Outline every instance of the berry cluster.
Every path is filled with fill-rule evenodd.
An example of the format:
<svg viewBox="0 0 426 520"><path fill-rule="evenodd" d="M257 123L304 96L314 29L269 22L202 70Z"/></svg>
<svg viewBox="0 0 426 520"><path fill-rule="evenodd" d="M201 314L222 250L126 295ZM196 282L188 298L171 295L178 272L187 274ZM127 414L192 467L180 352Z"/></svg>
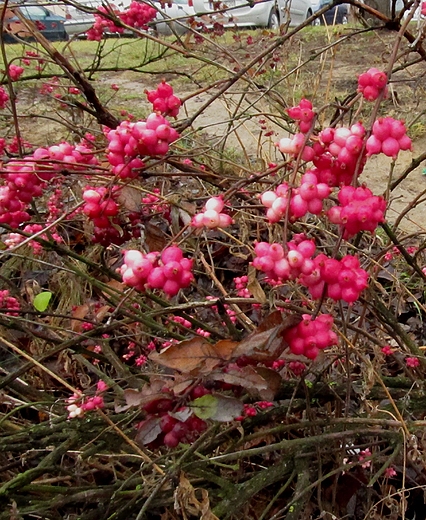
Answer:
<svg viewBox="0 0 426 520"><path fill-rule="evenodd" d="M285 153L290 154L294 156L298 156L301 151L301 160L307 161L311 161L314 156L314 152L312 147L306 145L306 136L302 133L297 133L291 138L282 138L276 145L279 149L281 153Z"/></svg>
<svg viewBox="0 0 426 520"><path fill-rule="evenodd" d="M340 261L336 259L330 258L323 254L319 254L313 261L315 266L311 273L300 277L298 282L307 287L313 299L320 299L324 294L336 301L341 299L349 303L353 303L359 298L360 294L368 285L368 273L360 267L359 259L351 255L344 256Z"/></svg>
<svg viewBox="0 0 426 520"><path fill-rule="evenodd" d="M203 212L196 214L193 218L191 224L194 227L199 228L206 227L210 229L219 228L217 227L224 228L230 226L234 221L230 216L222 212L225 205L222 196L210 198L206 203L203 209Z"/></svg>
<svg viewBox="0 0 426 520"><path fill-rule="evenodd" d="M171 205L167 201L163 200L159 197L160 193L160 188L153 188L152 193L147 193L142 199L143 206L141 211L144 216L148 216L157 213L161 214L166 220L170 220Z"/></svg>
<svg viewBox="0 0 426 520"><path fill-rule="evenodd" d="M87 397L80 394L74 394L66 401L70 404L67 407L68 414L68 418L71 419L77 417L83 417L86 412L91 411L96 409L100 409L104 407L104 400L102 395L99 395L103 392L108 388L106 384L101 380L100 380L97 385L96 395L92 397Z"/></svg>
<svg viewBox="0 0 426 520"><path fill-rule="evenodd" d="M0 109L4 109L8 101L9 101L9 97L5 90L1 85L0 87Z"/></svg>
<svg viewBox="0 0 426 520"><path fill-rule="evenodd" d="M20 306L19 302L16 298L11 296L8 290L0 290L0 309L7 309L6 314L10 316L18 316L19 314Z"/></svg>
<svg viewBox="0 0 426 520"><path fill-rule="evenodd" d="M155 18L157 13L156 9L149 5L138 1L132 1L128 9L120 13L119 16L120 20L127 25L134 28L146 30L148 29L148 23Z"/></svg>
<svg viewBox="0 0 426 520"><path fill-rule="evenodd" d="M396 158L400 150L411 150L412 143L411 140L406 133L406 129L405 125L402 121L393 119L392 117L384 117L376 120L373 125L371 134L366 143L367 156L370 156L376 154L383 153L389 157Z"/></svg>
<svg viewBox="0 0 426 520"><path fill-rule="evenodd" d="M161 289L169 296L173 296L177 294L181 288L187 288L193 280L192 267L193 261L183 257L183 252L178 246L172 246L165 249L161 254L157 252L152 252L144 254L136 250L130 250L124 251L124 263L119 271L125 284L139 291L143 291L147 288Z"/></svg>
<svg viewBox="0 0 426 520"><path fill-rule="evenodd" d="M26 238L25 236L18 233L10 233L4 240L5 245L9 248L12 248L17 245L23 242ZM43 226L40 224L28 224L23 228L23 232L29 235L33 235L43 230ZM57 243L63 242L62 237L55 232L55 228L50 228L50 237L44 233L38 236L42 239L47 241L51 238ZM43 250L43 246L38 242L34 240L31 240L28 245L32 248L34 255L38 255L42 254Z"/></svg>
<svg viewBox="0 0 426 520"><path fill-rule="evenodd" d="M22 75L24 71L24 68L20 66L14 65L16 64L11 64L8 70L10 78L12 81L16 81L19 80Z"/></svg>
<svg viewBox="0 0 426 520"><path fill-rule="evenodd" d="M310 129L312 125L313 120L315 116L315 112L312 110L313 106L309 100L305 99L301 99L298 106L287 109L288 115L298 123L299 128L302 133L307 133Z"/></svg>
<svg viewBox="0 0 426 520"><path fill-rule="evenodd" d="M0 173L5 182L0 188L0 223L5 223L15 228L30 218L26 210L27 206L32 202L34 198L42 195L47 183L52 181L65 167L70 171L83 171L89 166L96 166L99 162L87 144L83 142L75 146L62 141L60 144L44 148L38 148L30 155L22 159L12 159L0 169ZM17 146L17 141L8 146L11 154Z"/></svg>
<svg viewBox="0 0 426 520"><path fill-rule="evenodd" d="M149 91L150 90L145 91L148 101L152 104L154 112L160 112L164 116L176 117L182 104L180 99L174 94L173 87L164 80L157 86L157 89Z"/></svg>
<svg viewBox="0 0 426 520"><path fill-rule="evenodd" d="M308 314L304 314L300 323L296 326L285 331L283 338L288 344L292 353L296 355L303 355L310 359L314 360L317 356L319 351L338 343L336 334L331 329L334 323L332 315L326 314L321 315L314 319Z"/></svg>
<svg viewBox="0 0 426 520"><path fill-rule="evenodd" d="M207 428L207 423L193 414L187 406L178 408L176 412L172 411L178 407L177 397L168 387L163 388L164 398L158 398L145 404L143 408L147 415L147 419L138 424L140 430L146 422L158 421L161 431L159 435L155 440L155 445L159 446L163 444L171 448L175 448L181 442L192 442L196 440L201 432ZM211 392L202 385L198 385L193 388L188 397L190 402Z"/></svg>
<svg viewBox="0 0 426 520"><path fill-rule="evenodd" d="M329 210L327 214L330 221L335 224L339 224L343 229L343 237L347 239L361 231L368 231L372 233L377 228L378 224L385 221L384 216L386 209L386 201L382 197L376 196L369 189L364 186L356 188L352 186L343 186L339 192L338 197L341 206L335 206Z"/></svg>
<svg viewBox="0 0 426 520"><path fill-rule="evenodd" d="M314 155L313 162L316 167L315 172L319 182L328 184L330 186L339 186L343 184L347 185L351 183L356 170L359 176L365 163L365 151L363 151L363 142L366 132L364 126L360 123L355 123L349 128L344 127L334 128L327 128L320 132L316 141L313 145Z"/></svg>
<svg viewBox="0 0 426 520"><path fill-rule="evenodd" d="M368 101L373 101L377 99L380 93L384 91L384 95L387 96L387 76L385 72L381 71L376 68L371 68L366 72L361 74L358 78L358 92L361 92L364 98Z"/></svg>
<svg viewBox="0 0 426 520"><path fill-rule="evenodd" d="M94 223L94 234L93 241L106 247L112 244L120 245L130 238L130 234L121 227L121 222L118 215L119 215L120 208L115 199L117 198L119 187L115 186L111 188L101 187L92 187L88 186L84 189L83 196L84 203L83 210L84 214Z"/></svg>
<svg viewBox="0 0 426 520"><path fill-rule="evenodd" d="M108 153L107 158L112 167L112 172L116 175L123 179L131 179L136 178L139 174L139 170L146 166L139 156L150 156L165 155L168 151L169 145L177 139L179 135L170 125L170 124L163 116L158 113L151 113L145 121L139 121L134 123L127 121L122 122L116 129L108 130L106 136L109 142L107 150Z"/></svg>
<svg viewBox="0 0 426 520"><path fill-rule="evenodd" d="M250 290L249 290L247 286L249 279L248 281L248 276L242 276L240 277L235 277L234 279L234 283L237 291L237 295L244 298L250 298L251 296Z"/></svg>
<svg viewBox="0 0 426 520"><path fill-rule="evenodd" d="M107 33L117 34L121 34L124 32L124 28L116 26L113 21L99 14L94 14L95 22L93 26L86 32L86 36L88 40L95 41L101 41L102 37ZM118 10L114 9L112 11L101 6L97 9L102 13L109 15L113 13L118 16L120 14Z"/></svg>
<svg viewBox="0 0 426 520"><path fill-rule="evenodd" d="M76 145L72 145L64 141L56 145L44 148L37 148L33 154L33 159L37 161L38 168L37 173L38 175L42 174L46 175L54 171L59 172L65 169L69 171L84 171L89 167L93 167L98 166L99 162L87 140L84 140ZM49 177L43 180L50 180ZM46 169L41 171L41 167Z"/></svg>
<svg viewBox="0 0 426 520"><path fill-rule="evenodd" d="M277 243L258 242L255 246L255 254L257 255L252 264L255 268L265 272L267 276L270 280L275 280L284 281L297 278L303 274L307 276L312 272L315 267L312 257L316 248L315 244L312 240L288 241L288 250L287 255L284 251L283 247Z"/></svg>
<svg viewBox="0 0 426 520"><path fill-rule="evenodd" d="M322 182L318 182L316 170L310 170L302 176L300 186L292 190L290 195L288 184L284 183L278 186L275 191L268 191L263 193L260 198L263 205L267 208L267 217L270 223L275 223L282 219L286 215L288 206L290 201L289 214L289 218L291 221L304 216L309 212L318 216L322 211L323 207L323 200L329 196L331 192L331 188L326 184Z"/></svg>

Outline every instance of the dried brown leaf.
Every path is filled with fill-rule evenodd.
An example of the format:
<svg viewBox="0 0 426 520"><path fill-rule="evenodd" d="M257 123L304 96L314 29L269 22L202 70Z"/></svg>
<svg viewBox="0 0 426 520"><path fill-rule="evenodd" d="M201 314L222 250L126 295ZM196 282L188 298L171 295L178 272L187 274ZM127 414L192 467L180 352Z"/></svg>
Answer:
<svg viewBox="0 0 426 520"><path fill-rule="evenodd" d="M141 208L142 202L142 197L140 191L135 188L128 186L122 186L119 191L117 200L120 206L131 212L139 212Z"/></svg>
<svg viewBox="0 0 426 520"><path fill-rule="evenodd" d="M297 325L301 320L301 315L298 314L284 315L279 311L275 311L262 322L255 331L242 341L240 343L233 353L233 357L236 358L244 356L253 361L258 362L270 362L276 360L288 346L283 337L283 333L287 330Z"/></svg>
<svg viewBox="0 0 426 520"><path fill-rule="evenodd" d="M160 227L148 221L145 225L145 242L147 245L150 252L161 251L165 248L168 242L168 239L166 235L161 229Z"/></svg>
<svg viewBox="0 0 426 520"><path fill-rule="evenodd" d="M72 315L74 319L71 320L71 329L75 332L81 332L82 328L81 330L82 321L86 316L89 312L91 308L89 304L84 304L74 308L72 312Z"/></svg>
<svg viewBox="0 0 426 520"><path fill-rule="evenodd" d="M179 371L186 374L207 375L227 359L222 357L222 352L228 356L228 349L229 345L221 345L217 351L214 345L208 342L205 338L196 337L170 346L166 349L158 353L154 352L149 355L151 360L159 364Z"/></svg>
<svg viewBox="0 0 426 520"><path fill-rule="evenodd" d="M182 514L183 518L187 518L189 516L194 516L202 520L219 520L217 516L213 514L210 508L208 493L205 489L200 490L201 492L201 501L198 500L196 496L196 491L190 482L185 476L183 472L180 473L179 484L176 489L174 495L174 508L177 512Z"/></svg>

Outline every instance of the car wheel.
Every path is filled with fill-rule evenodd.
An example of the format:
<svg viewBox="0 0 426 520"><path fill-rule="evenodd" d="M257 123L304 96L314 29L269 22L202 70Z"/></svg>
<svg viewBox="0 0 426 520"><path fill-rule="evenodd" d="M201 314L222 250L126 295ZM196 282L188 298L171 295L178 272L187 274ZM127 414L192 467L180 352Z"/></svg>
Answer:
<svg viewBox="0 0 426 520"><path fill-rule="evenodd" d="M276 11L274 10L272 10L269 17L268 26L269 29L276 30L278 29L280 25L278 15Z"/></svg>
<svg viewBox="0 0 426 520"><path fill-rule="evenodd" d="M312 24L314 26L321 26L321 20L319 17L315 19Z"/></svg>
<svg viewBox="0 0 426 520"><path fill-rule="evenodd" d="M348 24L349 20L348 21L348 17L347 15L343 15L341 23L344 24Z"/></svg>

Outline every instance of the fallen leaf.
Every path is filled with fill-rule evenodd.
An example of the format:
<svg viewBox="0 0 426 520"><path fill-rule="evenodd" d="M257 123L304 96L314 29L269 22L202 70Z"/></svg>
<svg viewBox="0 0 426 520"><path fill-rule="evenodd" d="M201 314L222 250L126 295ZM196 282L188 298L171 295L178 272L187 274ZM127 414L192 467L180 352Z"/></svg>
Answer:
<svg viewBox="0 0 426 520"><path fill-rule="evenodd" d="M152 416L151 417L142 422L135 437L135 442L140 445L145 445L149 444L155 440L162 432L160 425L161 417Z"/></svg>
<svg viewBox="0 0 426 520"><path fill-rule="evenodd" d="M259 389L258 393L262 400L269 401L273 401L275 397L278 393L280 389L282 381L282 378L280 374L274 370L265 367L259 366L261 367L254 367L254 370L265 380L267 387L265 388Z"/></svg>
<svg viewBox="0 0 426 520"><path fill-rule="evenodd" d="M253 361L262 363L269 362L276 360L288 346L283 337L283 333L287 330L297 325L302 320L301 315L297 314L284 315L279 311L275 311L264 320L253 333L241 341L233 353L233 359L244 356Z"/></svg>
<svg viewBox="0 0 426 520"><path fill-rule="evenodd" d="M48 307L53 294L51 293L53 292L45 291L38 294L34 297L33 304L34 308L40 312L44 312Z"/></svg>
<svg viewBox="0 0 426 520"><path fill-rule="evenodd" d="M227 357L222 357L222 353L228 357L230 345L226 344L220 345L218 349L204 338L198 337L197 337L174 344L158 353L154 352L150 354L149 358L153 361L159 364L179 371L186 374L192 373L199 375L205 375L209 373L229 358Z"/></svg>
<svg viewBox="0 0 426 520"><path fill-rule="evenodd" d="M128 186L122 186L118 193L117 200L120 206L124 208L130 212L138 212L141 210L142 202L142 196L140 191L135 188Z"/></svg>
<svg viewBox="0 0 426 520"><path fill-rule="evenodd" d="M280 388L282 378L278 373L265 367L254 367L249 365L238 369L229 370L226 372L221 371L211 373L208 379L215 381L219 381L241 387L247 390L251 395L259 397L263 400L272 401Z"/></svg>
<svg viewBox="0 0 426 520"><path fill-rule="evenodd" d="M196 491L183 472L181 472L178 485L174 493L174 507L175 511L182 515L182 518L188 518L189 515L200 519L198 520L219 520L217 516L213 514L210 508L208 493L206 489L200 489L201 499L201 503L196 496Z"/></svg>
<svg viewBox="0 0 426 520"><path fill-rule="evenodd" d="M257 269L250 265L248 271L248 281L247 288L256 300L263 304L267 302L267 298L264 291L261 286L258 280L257 275Z"/></svg>
<svg viewBox="0 0 426 520"><path fill-rule="evenodd" d="M148 221L145 224L145 242L150 252L162 251L166 246L169 240L166 235L161 229L160 227Z"/></svg>
<svg viewBox="0 0 426 520"><path fill-rule="evenodd" d="M71 321L71 329L75 332L81 332L81 329L82 321L86 316L89 312L91 308L89 304L83 304L83 305L75 307L72 312L73 319Z"/></svg>

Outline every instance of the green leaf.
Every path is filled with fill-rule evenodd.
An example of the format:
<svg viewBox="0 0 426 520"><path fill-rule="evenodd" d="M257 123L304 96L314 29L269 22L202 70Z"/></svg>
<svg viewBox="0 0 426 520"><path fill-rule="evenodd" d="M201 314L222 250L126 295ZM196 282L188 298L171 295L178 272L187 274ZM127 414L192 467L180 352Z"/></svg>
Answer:
<svg viewBox="0 0 426 520"><path fill-rule="evenodd" d="M36 310L40 312L44 312L47 308L49 305L50 301L52 297L52 293L47 291L45 292L40 293L34 298L33 303L33 305Z"/></svg>
<svg viewBox="0 0 426 520"><path fill-rule="evenodd" d="M241 415L243 408L242 402L237 399L220 395L208 394L194 400L191 404L191 408L193 409L195 415L203 420L210 419L222 422L228 422L233 420L237 417Z"/></svg>

